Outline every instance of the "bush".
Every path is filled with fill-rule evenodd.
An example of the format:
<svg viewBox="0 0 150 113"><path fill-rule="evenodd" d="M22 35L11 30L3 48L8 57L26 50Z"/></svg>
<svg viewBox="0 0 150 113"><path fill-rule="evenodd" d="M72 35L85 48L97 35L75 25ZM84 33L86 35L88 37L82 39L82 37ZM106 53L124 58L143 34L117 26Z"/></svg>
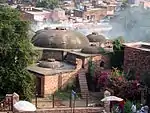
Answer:
<svg viewBox="0 0 150 113"><path fill-rule="evenodd" d="M132 113L131 107L132 105L131 101L127 101L124 106L124 113Z"/></svg>

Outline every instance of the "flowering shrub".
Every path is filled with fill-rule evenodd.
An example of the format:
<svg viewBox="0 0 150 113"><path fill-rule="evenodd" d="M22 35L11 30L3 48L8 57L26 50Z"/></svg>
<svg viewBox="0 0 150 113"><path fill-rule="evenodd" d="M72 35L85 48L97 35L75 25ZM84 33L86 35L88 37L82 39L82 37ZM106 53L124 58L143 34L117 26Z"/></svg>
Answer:
<svg viewBox="0 0 150 113"><path fill-rule="evenodd" d="M120 73L118 70L114 70L112 75L108 75L110 74L104 72L103 74L102 72L98 78L97 86L98 84L100 87L101 88L107 87L113 90L114 91L114 95L115 95L119 97L130 99L130 100L137 99L137 100L140 99L140 93L139 82L136 80L131 80L129 81L121 74Z"/></svg>
<svg viewBox="0 0 150 113"><path fill-rule="evenodd" d="M102 87L104 87L108 85L109 79L109 75L106 73L101 73L101 74L98 78L98 84Z"/></svg>

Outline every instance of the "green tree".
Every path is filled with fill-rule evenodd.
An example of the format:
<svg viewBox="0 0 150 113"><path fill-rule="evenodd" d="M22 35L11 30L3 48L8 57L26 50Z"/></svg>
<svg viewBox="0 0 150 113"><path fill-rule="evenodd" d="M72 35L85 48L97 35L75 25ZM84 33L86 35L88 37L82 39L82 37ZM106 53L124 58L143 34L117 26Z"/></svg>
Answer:
<svg viewBox="0 0 150 113"><path fill-rule="evenodd" d="M42 7L52 9L57 8L59 4L59 0L43 0L40 2L39 0L36 5L38 7Z"/></svg>
<svg viewBox="0 0 150 113"><path fill-rule="evenodd" d="M28 35L28 30L29 26L28 22L20 20L20 15L18 11L14 9L7 7L0 7L0 91L2 95L5 95L7 93L11 93L15 92L19 94L22 99L26 99L27 100L31 99L31 98L33 94L35 84L34 83L34 79L32 75L27 71L26 67L31 64L33 63L35 57L33 57L35 54L33 47L29 40Z"/></svg>
<svg viewBox="0 0 150 113"><path fill-rule="evenodd" d="M95 76L94 75L95 66L92 60L92 58L90 58L88 62L88 72L91 77Z"/></svg>
<svg viewBox="0 0 150 113"><path fill-rule="evenodd" d="M116 38L113 42L113 51L114 51L112 55L111 60L112 67L120 69L122 69L124 58L124 48L123 44L124 42L123 37L120 37Z"/></svg>

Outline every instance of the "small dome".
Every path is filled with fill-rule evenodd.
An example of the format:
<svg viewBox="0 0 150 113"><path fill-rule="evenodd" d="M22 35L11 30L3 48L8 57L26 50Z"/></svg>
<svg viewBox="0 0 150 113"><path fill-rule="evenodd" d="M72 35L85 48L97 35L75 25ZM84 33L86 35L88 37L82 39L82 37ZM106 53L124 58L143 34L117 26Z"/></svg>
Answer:
<svg viewBox="0 0 150 113"><path fill-rule="evenodd" d="M89 42L87 38L85 36L78 32L64 29L65 28L50 29L48 28L43 30L37 31L37 32L32 39L32 42L35 46L49 48L54 48L71 49L81 49L85 47L89 46Z"/></svg>
<svg viewBox="0 0 150 113"><path fill-rule="evenodd" d="M103 51L102 48L95 47L89 46L90 47L86 47L81 50L82 53L91 54L97 54L104 53L104 49Z"/></svg>
<svg viewBox="0 0 150 113"><path fill-rule="evenodd" d="M45 68L50 68L54 69L59 68L64 66L61 62L57 61L56 61L50 60L52 61L40 61L39 65L37 66Z"/></svg>
<svg viewBox="0 0 150 113"><path fill-rule="evenodd" d="M91 42L97 42L104 43L106 40L106 38L102 35L97 34L99 33L94 32L91 34L87 35L88 40Z"/></svg>

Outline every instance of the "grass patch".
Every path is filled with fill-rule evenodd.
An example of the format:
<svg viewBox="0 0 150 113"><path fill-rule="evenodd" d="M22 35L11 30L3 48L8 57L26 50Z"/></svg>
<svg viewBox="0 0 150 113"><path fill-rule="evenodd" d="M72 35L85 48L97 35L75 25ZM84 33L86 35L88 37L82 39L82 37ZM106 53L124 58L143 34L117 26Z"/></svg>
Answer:
<svg viewBox="0 0 150 113"><path fill-rule="evenodd" d="M55 99L64 100L70 100L71 96L71 90L70 92L64 91L58 91L54 93L54 97ZM76 95L76 100L79 99L80 99L81 95L79 94ZM50 94L49 99L52 100L52 95L51 96Z"/></svg>

